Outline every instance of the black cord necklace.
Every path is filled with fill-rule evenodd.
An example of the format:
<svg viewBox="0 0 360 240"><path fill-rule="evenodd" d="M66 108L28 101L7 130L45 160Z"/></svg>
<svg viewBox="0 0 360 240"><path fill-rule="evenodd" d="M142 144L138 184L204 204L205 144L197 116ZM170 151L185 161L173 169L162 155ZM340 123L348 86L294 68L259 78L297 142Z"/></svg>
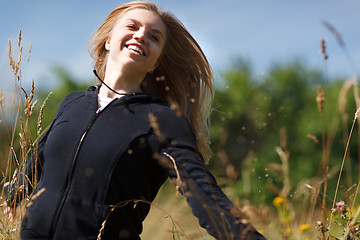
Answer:
<svg viewBox="0 0 360 240"><path fill-rule="evenodd" d="M96 71L97 70L93 70L93 72L100 82L105 85L108 89L115 93L119 95L127 95L127 93L120 93L116 91L106 84L98 75Z"/></svg>

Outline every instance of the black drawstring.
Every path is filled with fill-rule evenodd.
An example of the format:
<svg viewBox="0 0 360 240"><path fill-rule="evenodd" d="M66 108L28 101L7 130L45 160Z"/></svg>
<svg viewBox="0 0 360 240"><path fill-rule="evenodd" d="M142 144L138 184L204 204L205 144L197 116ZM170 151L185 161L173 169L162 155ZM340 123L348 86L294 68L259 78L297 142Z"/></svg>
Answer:
<svg viewBox="0 0 360 240"><path fill-rule="evenodd" d="M119 95L127 95L127 93L120 93L116 91L106 84L98 75L96 71L97 70L93 70L93 72L100 82L105 85L108 89L115 93Z"/></svg>

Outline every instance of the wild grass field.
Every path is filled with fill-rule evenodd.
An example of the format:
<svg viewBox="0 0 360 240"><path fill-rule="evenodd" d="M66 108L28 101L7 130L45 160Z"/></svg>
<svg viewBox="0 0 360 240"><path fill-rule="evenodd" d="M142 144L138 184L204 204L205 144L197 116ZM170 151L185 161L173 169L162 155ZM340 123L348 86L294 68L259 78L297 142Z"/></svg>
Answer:
<svg viewBox="0 0 360 240"><path fill-rule="evenodd" d="M287 66L277 66L269 72L269 76L260 83L253 80L250 67L245 62L240 61L224 75L225 81L219 85L216 91L212 116L212 145L213 157L209 164L209 168L216 176L223 190L248 218L251 223L269 239L292 239L296 240L315 239L360 239L359 220L360 209L359 202L360 147L359 114L360 101L357 75L350 76L346 79L328 79L327 74L328 51L325 40L318 40L323 52L324 70L321 72L304 68L302 64L296 61ZM26 52L21 44L21 31L14 47L13 40L9 39L9 65L14 78L5 80L14 82L13 92L7 100L0 90L0 129L1 133L0 156L0 166L2 173L2 185L13 180L14 176L24 167L32 154L36 153L36 144L51 120L55 106L60 102L51 103L53 96L49 93L37 94L36 80L28 90L23 88L22 81L21 68L22 64L31 64L25 55L30 54L31 46ZM213 239L199 225L183 197L178 194L173 184L168 181L162 188L152 205L150 213L144 224L142 239ZM26 191L27 185L17 190L26 196L16 209L10 209L5 205L1 204L0 221L0 239L19 239L19 229L26 206L36 200L36 196L30 196ZM350 55L343 42L339 41L339 46L349 58L349 64L353 65Z"/></svg>

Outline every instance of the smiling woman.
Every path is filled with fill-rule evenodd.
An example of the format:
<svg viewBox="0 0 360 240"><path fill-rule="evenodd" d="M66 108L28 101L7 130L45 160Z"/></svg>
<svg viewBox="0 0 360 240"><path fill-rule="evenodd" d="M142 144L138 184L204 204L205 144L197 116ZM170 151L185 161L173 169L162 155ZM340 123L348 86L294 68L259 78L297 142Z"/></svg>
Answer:
<svg viewBox="0 0 360 240"><path fill-rule="evenodd" d="M19 199L16 190L22 184L30 194L34 179L41 179L35 189L22 224L21 239L140 239L142 224L159 189L168 177L176 181L176 186L186 199L200 223L216 239L264 239L240 213L234 205L224 194L204 164L209 157L207 134L207 121L212 95L212 76L209 64L201 49L195 40L175 17L149 2L136 1L121 6L112 11L92 37L91 53L94 59L95 74L102 84L90 87L85 91L70 93L61 103L50 127L39 142L37 154L32 158L27 167L8 188L8 204L13 207Z"/></svg>
<svg viewBox="0 0 360 240"><path fill-rule="evenodd" d="M115 24L110 34L105 43L105 48L109 53L109 57L107 58L106 69L104 77L104 81L108 83L114 90L118 89L124 92L131 92L138 91L146 73L153 71L159 65L158 61L165 44L165 39L166 28L160 17L154 12L143 9L134 9L123 14ZM99 90L102 95L108 95L111 97L112 92L105 88ZM122 79L118 79L120 75ZM129 88L136 88L134 89L127 89Z"/></svg>

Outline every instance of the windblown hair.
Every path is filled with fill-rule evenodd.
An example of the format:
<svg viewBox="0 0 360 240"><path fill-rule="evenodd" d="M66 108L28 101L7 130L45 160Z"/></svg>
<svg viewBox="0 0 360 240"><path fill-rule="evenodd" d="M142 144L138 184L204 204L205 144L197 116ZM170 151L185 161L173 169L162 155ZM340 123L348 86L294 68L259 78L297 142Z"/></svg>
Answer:
<svg viewBox="0 0 360 240"><path fill-rule="evenodd" d="M90 43L90 53L94 60L94 67L100 77L104 80L108 52L105 48L105 43L117 21L121 18L122 14L134 9L144 9L156 13L162 20L166 27L166 42L162 53L159 60L159 66L152 73L148 73L142 83L141 87L144 93L156 95L164 99L175 109L185 115L190 122L196 134L198 147L205 161L208 161L210 156L209 140L209 115L213 97L213 77L211 69L207 59L199 45L179 20L170 13L163 11L156 5L152 3L144 1L134 1L123 5L113 10L94 34Z"/></svg>

